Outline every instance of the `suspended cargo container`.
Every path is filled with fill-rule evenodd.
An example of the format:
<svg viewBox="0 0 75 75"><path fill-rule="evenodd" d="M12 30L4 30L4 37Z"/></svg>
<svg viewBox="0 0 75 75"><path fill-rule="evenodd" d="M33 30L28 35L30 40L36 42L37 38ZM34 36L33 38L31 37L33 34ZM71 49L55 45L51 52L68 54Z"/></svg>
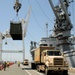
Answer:
<svg viewBox="0 0 75 75"><path fill-rule="evenodd" d="M22 22L21 21L19 22L12 22L11 20L10 25L10 34L13 40L22 40Z"/></svg>

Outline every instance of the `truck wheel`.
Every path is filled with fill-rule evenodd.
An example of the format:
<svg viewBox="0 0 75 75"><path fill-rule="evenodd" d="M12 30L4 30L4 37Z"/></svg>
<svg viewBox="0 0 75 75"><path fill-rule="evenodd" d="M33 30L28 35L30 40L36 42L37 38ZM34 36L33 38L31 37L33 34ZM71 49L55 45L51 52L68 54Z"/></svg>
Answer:
<svg viewBox="0 0 75 75"><path fill-rule="evenodd" d="M32 69L36 69L36 67L35 63L31 63L31 67Z"/></svg>
<svg viewBox="0 0 75 75"><path fill-rule="evenodd" d="M45 75L49 75L49 71L46 66L45 71Z"/></svg>
<svg viewBox="0 0 75 75"><path fill-rule="evenodd" d="M63 75L68 75L68 71L66 70L64 70L63 73Z"/></svg>
<svg viewBox="0 0 75 75"><path fill-rule="evenodd" d="M40 71L39 66L36 67L36 68L38 72L41 72L41 69Z"/></svg>

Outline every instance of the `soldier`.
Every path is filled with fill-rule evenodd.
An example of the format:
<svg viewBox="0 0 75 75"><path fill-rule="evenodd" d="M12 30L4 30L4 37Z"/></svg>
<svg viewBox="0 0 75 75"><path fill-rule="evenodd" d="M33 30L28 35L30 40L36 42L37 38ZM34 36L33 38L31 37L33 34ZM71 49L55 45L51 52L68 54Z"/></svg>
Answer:
<svg viewBox="0 0 75 75"><path fill-rule="evenodd" d="M9 68L9 60L7 63L7 67Z"/></svg>
<svg viewBox="0 0 75 75"><path fill-rule="evenodd" d="M3 64L4 72L6 69L6 60Z"/></svg>
<svg viewBox="0 0 75 75"><path fill-rule="evenodd" d="M18 67L20 67L20 61L18 61Z"/></svg>

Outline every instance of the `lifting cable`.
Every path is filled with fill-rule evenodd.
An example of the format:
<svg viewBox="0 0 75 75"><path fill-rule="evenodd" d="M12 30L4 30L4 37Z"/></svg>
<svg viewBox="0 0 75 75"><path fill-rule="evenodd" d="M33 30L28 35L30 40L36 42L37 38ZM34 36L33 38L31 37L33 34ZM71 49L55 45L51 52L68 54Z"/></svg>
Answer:
<svg viewBox="0 0 75 75"><path fill-rule="evenodd" d="M37 24L38 25L39 25L42 30L45 31L41 26L37 20L34 14L33 10L32 9L32 14L35 19L35 20ZM29 5L31 6L30 1L28 0Z"/></svg>
<svg viewBox="0 0 75 75"><path fill-rule="evenodd" d="M10 46L12 46L16 48L18 49L16 50L22 49L22 48L14 43L12 42L14 41L9 41L9 43L13 45Z"/></svg>
<svg viewBox="0 0 75 75"><path fill-rule="evenodd" d="M21 1L20 3L19 0L15 0L15 2L13 8L16 12L16 16L18 19L19 20L18 14L20 9L21 9L22 4L22 0ZM14 19L13 18L13 20L14 20Z"/></svg>
<svg viewBox="0 0 75 75"><path fill-rule="evenodd" d="M20 0L16 0L16 1L13 7L17 14L16 14L18 17L18 13L21 8L22 4L18 1Z"/></svg>
<svg viewBox="0 0 75 75"><path fill-rule="evenodd" d="M39 0L36 0L37 3L43 13L47 18L47 20L48 18L50 22L53 23L54 23L54 22L50 20L50 19L46 14L40 5L38 1Z"/></svg>
<svg viewBox="0 0 75 75"><path fill-rule="evenodd" d="M33 40L33 42L34 40L39 47L39 43L35 41L35 40L29 32L28 32L31 37ZM29 41L32 41L29 37L28 35L27 38Z"/></svg>

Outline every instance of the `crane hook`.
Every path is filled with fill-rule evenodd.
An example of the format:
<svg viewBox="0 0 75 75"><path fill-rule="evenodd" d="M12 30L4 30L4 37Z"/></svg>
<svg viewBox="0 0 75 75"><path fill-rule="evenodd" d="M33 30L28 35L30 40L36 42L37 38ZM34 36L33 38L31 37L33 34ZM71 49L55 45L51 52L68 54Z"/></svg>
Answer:
<svg viewBox="0 0 75 75"><path fill-rule="evenodd" d="M19 1L20 0L16 0L16 1L13 7L14 9L15 11L16 9L17 15L18 17L18 13L21 8L22 5L21 4Z"/></svg>

